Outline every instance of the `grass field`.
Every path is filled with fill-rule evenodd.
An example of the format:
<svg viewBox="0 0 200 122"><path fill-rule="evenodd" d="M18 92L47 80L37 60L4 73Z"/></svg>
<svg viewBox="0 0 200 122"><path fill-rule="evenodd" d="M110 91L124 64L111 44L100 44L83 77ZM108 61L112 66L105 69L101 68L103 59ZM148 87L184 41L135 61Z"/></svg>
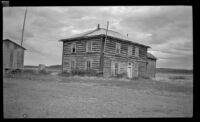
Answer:
<svg viewBox="0 0 200 122"><path fill-rule="evenodd" d="M5 118L77 118L109 118L144 117L192 117L193 113L193 85L192 75L174 75L158 74L157 80L138 79L138 80L119 79L111 78L83 77L75 76L67 77L56 75L46 74L30 74L16 74L12 76L8 76L4 77L3 85L4 115Z"/></svg>

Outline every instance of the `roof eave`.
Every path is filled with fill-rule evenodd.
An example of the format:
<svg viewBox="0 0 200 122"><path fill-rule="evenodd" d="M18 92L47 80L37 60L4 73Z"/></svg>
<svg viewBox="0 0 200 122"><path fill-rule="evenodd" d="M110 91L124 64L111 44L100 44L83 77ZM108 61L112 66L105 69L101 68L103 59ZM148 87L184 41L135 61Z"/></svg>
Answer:
<svg viewBox="0 0 200 122"><path fill-rule="evenodd" d="M13 41L9 39L5 39L2 41L9 41L14 44L20 47L25 50L27 50L27 49Z"/></svg>
<svg viewBox="0 0 200 122"><path fill-rule="evenodd" d="M95 35L91 36L87 36L77 37L64 39L57 40L63 42L64 41L68 41L77 39L86 38L91 38L101 36L103 35Z"/></svg>
<svg viewBox="0 0 200 122"><path fill-rule="evenodd" d="M105 34L101 34L99 35L89 36L85 36L72 38L62 39L58 41L65 42L63 41L68 41L76 39L84 38L88 38L92 37L90 38L97 36L105 36ZM133 42L132 41L119 38L111 36L108 35L107 37L115 38L121 40L129 42L135 44L146 47L147 48L152 48L150 46L144 45L139 43Z"/></svg>

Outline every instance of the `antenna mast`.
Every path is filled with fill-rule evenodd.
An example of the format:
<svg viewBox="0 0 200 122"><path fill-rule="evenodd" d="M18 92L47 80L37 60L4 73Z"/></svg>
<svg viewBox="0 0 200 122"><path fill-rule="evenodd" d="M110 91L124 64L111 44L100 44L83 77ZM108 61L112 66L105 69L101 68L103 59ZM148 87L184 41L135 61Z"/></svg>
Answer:
<svg viewBox="0 0 200 122"><path fill-rule="evenodd" d="M107 35L109 23L109 21L107 21L107 28L106 33L105 42L107 39Z"/></svg>
<svg viewBox="0 0 200 122"><path fill-rule="evenodd" d="M24 33L25 23L27 11L27 9L26 7L25 13L23 25L22 34L21 46L22 46Z"/></svg>

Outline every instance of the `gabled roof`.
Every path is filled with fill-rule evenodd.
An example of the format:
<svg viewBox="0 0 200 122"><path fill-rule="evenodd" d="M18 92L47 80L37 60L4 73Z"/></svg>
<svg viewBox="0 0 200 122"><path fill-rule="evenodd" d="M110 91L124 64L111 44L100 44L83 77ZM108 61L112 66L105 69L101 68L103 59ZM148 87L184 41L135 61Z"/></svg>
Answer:
<svg viewBox="0 0 200 122"><path fill-rule="evenodd" d="M153 55L151 53L147 53L147 58L153 59L156 60L158 59Z"/></svg>
<svg viewBox="0 0 200 122"><path fill-rule="evenodd" d="M5 39L2 41L8 41L14 44L15 45L16 45L25 50L27 50L22 46L20 45L15 42L10 40L11 39Z"/></svg>
<svg viewBox="0 0 200 122"><path fill-rule="evenodd" d="M74 39L79 38L90 37L100 35L106 35L106 29L102 28L97 28L93 30L92 30L79 34L74 35L69 37L68 38L59 40L60 41L65 41ZM143 44L137 43L138 42L133 42L131 39L124 35L118 32L112 31L113 30L108 30L107 35L107 36L115 38L126 41L136 44L144 46L148 48L150 48L150 47Z"/></svg>

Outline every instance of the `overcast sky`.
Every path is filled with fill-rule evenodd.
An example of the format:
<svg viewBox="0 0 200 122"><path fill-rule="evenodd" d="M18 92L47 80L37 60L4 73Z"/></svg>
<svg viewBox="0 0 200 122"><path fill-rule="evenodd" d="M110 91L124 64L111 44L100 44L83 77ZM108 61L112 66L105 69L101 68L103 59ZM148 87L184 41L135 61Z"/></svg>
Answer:
<svg viewBox="0 0 200 122"><path fill-rule="evenodd" d="M24 63L26 65L36 65L41 64L52 65L61 64L62 60L62 43L57 40L63 39L75 34L87 31L96 28L98 23L101 27L106 28L107 21L109 21L109 29L119 32L125 35L128 33L129 37L134 41L148 45L151 47L149 51L158 58L157 63L157 67L189 69L193 69L193 44L192 21L192 6L131 6L127 7L120 6L108 7L100 7L94 6L96 7L28 7L23 45L26 49ZM7 7L3 9L3 39L8 38L20 44L25 7Z"/></svg>

